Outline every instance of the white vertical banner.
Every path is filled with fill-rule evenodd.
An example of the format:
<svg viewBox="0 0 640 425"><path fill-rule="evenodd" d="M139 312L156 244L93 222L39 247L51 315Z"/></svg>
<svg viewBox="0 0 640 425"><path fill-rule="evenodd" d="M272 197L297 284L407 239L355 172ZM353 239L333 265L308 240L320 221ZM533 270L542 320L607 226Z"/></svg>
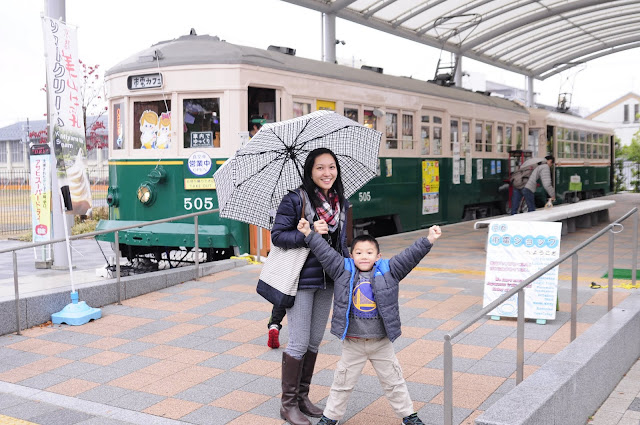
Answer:
<svg viewBox="0 0 640 425"><path fill-rule="evenodd" d="M31 199L32 221L32 238L33 242L51 241L51 201L52 197L51 186L51 170L50 149L48 145L44 144L37 144L30 147L30 185ZM51 245L35 248L36 261L47 261L51 259L51 247Z"/></svg>
<svg viewBox="0 0 640 425"><path fill-rule="evenodd" d="M497 220L490 223L488 235L484 293L483 306L486 306L532 275L559 258L560 251L561 223L547 222L501 221ZM525 318L551 320L555 319L556 311L558 280L558 266L554 268L530 284L525 290ZM517 295L515 295L492 311L488 315L507 317L517 317Z"/></svg>
<svg viewBox="0 0 640 425"><path fill-rule="evenodd" d="M77 31L75 27L69 26L58 20L47 17L42 17L43 24L47 77L47 94L49 105L50 134L55 154L58 180L68 212L79 215L86 214L92 203L90 187L86 167L86 151L82 91L83 78L77 52Z"/></svg>

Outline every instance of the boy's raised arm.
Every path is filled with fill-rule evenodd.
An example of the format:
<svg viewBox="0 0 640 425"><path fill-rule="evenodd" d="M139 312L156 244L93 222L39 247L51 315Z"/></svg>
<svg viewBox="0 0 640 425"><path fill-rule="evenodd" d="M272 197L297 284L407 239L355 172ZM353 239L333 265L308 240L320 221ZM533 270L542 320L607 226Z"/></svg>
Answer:
<svg viewBox="0 0 640 425"><path fill-rule="evenodd" d="M306 219L303 218L299 220L298 229L305 237L305 241L322 266L325 271L333 280L337 279L340 273L344 271L344 257L331 247L321 235L311 230L309 223Z"/></svg>
<svg viewBox="0 0 640 425"><path fill-rule="evenodd" d="M403 251L390 259L390 271L397 280L403 279L413 268L417 266L422 259L430 250L435 242L442 234L441 230L439 226L432 226L427 237L423 237L414 242L411 246L407 248Z"/></svg>

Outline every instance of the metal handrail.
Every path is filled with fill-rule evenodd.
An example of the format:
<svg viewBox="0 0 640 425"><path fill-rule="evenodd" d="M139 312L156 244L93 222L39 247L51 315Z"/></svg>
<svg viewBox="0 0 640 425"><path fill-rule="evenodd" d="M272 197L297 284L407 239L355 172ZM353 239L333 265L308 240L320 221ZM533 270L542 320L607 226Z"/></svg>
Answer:
<svg viewBox="0 0 640 425"><path fill-rule="evenodd" d="M638 214L638 208L634 208L614 222L608 225L594 235L531 276L486 306L466 321L444 336L444 425L452 425L453 415L453 354L451 340L460 334L484 316L516 294L518 294L517 341L517 356L516 386L523 381L524 362L524 288L543 275L572 256L571 322L571 342L576 338L577 310L577 291L578 257L576 253L609 231L608 298L608 312L613 308L613 262L614 240L615 234L621 232L623 227L620 223L636 213L636 219L633 224L632 282L632 285L636 284L637 257L638 251L638 222L640 218ZM618 226L622 229L614 231Z"/></svg>
<svg viewBox="0 0 640 425"><path fill-rule="evenodd" d="M136 228L141 228L146 226L190 218L194 217L194 230L195 242L194 250L197 254L199 247L198 216L220 212L219 209L213 209L162 219L141 223L97 231L39 242L33 242L22 246L5 249L0 250L0 254L12 252L13 262L13 271L15 298L16 324L17 334L21 336L20 321L20 315L17 258L16 251L64 242L68 240L73 240L101 235L109 233L114 233L116 261L116 284L118 300L118 306L122 302L120 279L121 278L120 267L119 232L125 230ZM198 280L200 276L199 256L195 254L195 280Z"/></svg>

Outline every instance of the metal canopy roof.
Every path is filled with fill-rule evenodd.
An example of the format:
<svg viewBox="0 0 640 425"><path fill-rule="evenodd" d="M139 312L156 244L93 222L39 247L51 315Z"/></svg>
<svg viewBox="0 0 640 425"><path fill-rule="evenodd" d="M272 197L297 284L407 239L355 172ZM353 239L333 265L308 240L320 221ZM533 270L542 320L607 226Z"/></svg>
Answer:
<svg viewBox="0 0 640 425"><path fill-rule="evenodd" d="M640 1L636 0L384 0L283 0L291 3L326 13L424 44L451 52L521 74L543 80L574 66L602 56L629 49L640 47Z"/></svg>

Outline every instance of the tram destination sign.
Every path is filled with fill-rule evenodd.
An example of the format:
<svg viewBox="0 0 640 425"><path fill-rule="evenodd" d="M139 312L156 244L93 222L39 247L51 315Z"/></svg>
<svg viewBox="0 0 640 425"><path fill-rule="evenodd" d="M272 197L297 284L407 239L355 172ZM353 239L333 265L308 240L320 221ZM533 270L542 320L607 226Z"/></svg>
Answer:
<svg viewBox="0 0 640 425"><path fill-rule="evenodd" d="M128 77L127 81L127 85L129 90L134 90L156 88L161 88L163 85L163 78L161 73L154 73L152 74L146 74L131 76Z"/></svg>

